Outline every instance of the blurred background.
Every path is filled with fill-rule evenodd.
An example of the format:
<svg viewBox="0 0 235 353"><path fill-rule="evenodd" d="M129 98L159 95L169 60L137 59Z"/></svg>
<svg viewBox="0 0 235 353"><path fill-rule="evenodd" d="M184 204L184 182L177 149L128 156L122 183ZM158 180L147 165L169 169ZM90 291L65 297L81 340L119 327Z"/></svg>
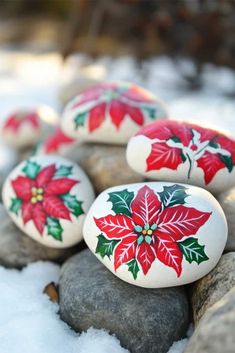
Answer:
<svg viewBox="0 0 235 353"><path fill-rule="evenodd" d="M133 81L151 90L169 103L169 109L176 118L199 119L217 122L222 125L221 114L226 114L229 124L233 123L235 87L235 1L231 0L0 0L0 96L5 105L19 102L30 99L48 104L59 110L75 94L94 83L107 79L121 79Z"/></svg>

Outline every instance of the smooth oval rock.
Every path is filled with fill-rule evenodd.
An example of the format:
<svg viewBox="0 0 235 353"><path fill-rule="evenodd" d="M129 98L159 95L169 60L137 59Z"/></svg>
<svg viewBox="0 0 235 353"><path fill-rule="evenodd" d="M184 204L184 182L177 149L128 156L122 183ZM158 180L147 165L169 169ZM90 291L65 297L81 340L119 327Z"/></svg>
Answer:
<svg viewBox="0 0 235 353"><path fill-rule="evenodd" d="M23 162L14 169L8 177L3 187L3 192L2 196L4 204L9 214L18 227L35 240L47 246L57 248L62 248L69 247L79 242L82 238L82 227L85 216L94 198L93 189L85 173L76 165L70 161L60 157L51 155L49 156L43 156L33 157Z"/></svg>
<svg viewBox="0 0 235 353"><path fill-rule="evenodd" d="M37 107L28 105L30 106L20 107L20 108L5 112L0 120L0 136L3 142L12 147L17 148L22 148L35 145L43 136L47 134L50 126L51 125L55 124L58 119L58 117L54 110L49 107L45 106Z"/></svg>
<svg viewBox="0 0 235 353"><path fill-rule="evenodd" d="M205 190L197 187L181 184L153 182L125 185L111 188L100 194L91 207L87 215L83 229L83 233L85 241L91 250L106 267L117 276L125 281L142 287L155 288L175 286L193 282L205 275L213 269L221 257L227 238L227 223L221 207L212 195Z"/></svg>
<svg viewBox="0 0 235 353"><path fill-rule="evenodd" d="M95 258L91 252L87 249L69 259L62 267L59 284L60 306L60 315L65 322L76 331L85 331L91 326L98 329L107 329L111 334L115 334L123 346L133 353L167 353L173 342L182 338L185 334L188 327L189 311L187 296L183 287L158 289L146 289L130 285L120 280L114 276ZM114 352L109 346L106 352Z"/></svg>
<svg viewBox="0 0 235 353"><path fill-rule="evenodd" d="M171 120L166 121L159 121L140 129L136 136L132 137L129 142L127 148L127 160L129 165L136 171L149 178L153 179L187 183L203 187L214 193L218 193L227 189L235 185L235 140L217 131L213 130L189 123Z"/></svg>
<svg viewBox="0 0 235 353"><path fill-rule="evenodd" d="M74 138L82 139L86 141L90 141L117 144L126 144L131 136L135 134L139 128L157 119L163 119L167 117L166 109L163 103L151 93L138 86L131 83L123 82L106 82L95 86L85 91L81 94L75 97L66 107L62 117L61 125L65 134Z"/></svg>
<svg viewBox="0 0 235 353"><path fill-rule="evenodd" d="M226 252L235 251L235 188L233 188L229 190L218 195L218 200L225 214L227 220L228 226L228 238L227 243L225 249Z"/></svg>

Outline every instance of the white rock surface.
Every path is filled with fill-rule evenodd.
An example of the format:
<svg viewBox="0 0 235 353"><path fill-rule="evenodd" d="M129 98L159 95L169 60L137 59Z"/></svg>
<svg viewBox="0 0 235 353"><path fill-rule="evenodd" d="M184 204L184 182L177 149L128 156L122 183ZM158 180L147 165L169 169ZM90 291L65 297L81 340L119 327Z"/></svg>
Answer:
<svg viewBox="0 0 235 353"><path fill-rule="evenodd" d="M94 198L93 190L89 180L81 168L70 161L54 155L44 156L33 157L21 163L11 172L3 186L3 202L9 214L18 227L22 230L29 236L39 242L47 246L57 248L63 248L71 246L79 242L82 238L82 227L85 216Z"/></svg>
<svg viewBox="0 0 235 353"><path fill-rule="evenodd" d="M180 184L159 182L151 182L119 186L108 189L98 196L89 211L84 224L83 233L85 241L91 250L108 269L124 281L143 287L154 288L167 287L181 285L195 281L205 275L213 269L219 260L225 246L227 237L227 223L223 212L219 204L213 196L204 189L192 186Z"/></svg>
<svg viewBox="0 0 235 353"><path fill-rule="evenodd" d="M214 193L219 193L235 185L235 139L217 131L205 128L201 126L189 123L170 120L156 122L140 129L136 136L132 137L129 141L126 154L128 163L134 170L151 179L186 183L200 186Z"/></svg>
<svg viewBox="0 0 235 353"><path fill-rule="evenodd" d="M151 93L138 86L131 83L115 81L116 82L106 82L92 87L74 98L66 107L63 114L61 123L62 129L66 135L88 141L116 144L126 144L129 138L137 132L139 128L157 119L163 119L167 117L166 109L163 103Z"/></svg>

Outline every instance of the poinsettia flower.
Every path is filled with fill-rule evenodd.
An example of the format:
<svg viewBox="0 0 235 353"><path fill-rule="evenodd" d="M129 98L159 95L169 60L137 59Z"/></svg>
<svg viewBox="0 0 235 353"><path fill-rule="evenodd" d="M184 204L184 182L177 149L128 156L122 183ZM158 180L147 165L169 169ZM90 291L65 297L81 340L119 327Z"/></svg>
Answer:
<svg viewBox="0 0 235 353"><path fill-rule="evenodd" d="M157 170L165 167L173 170L177 170L178 166L188 161L189 165L188 174L188 178L190 178L191 172L196 162L198 167L203 169L205 181L206 185L212 180L215 175L220 169L227 168L230 172L235 164L235 144L226 137L213 130L207 130L193 124L183 123L172 121L159 121L157 129L154 129L152 124L141 130L139 134L147 136L152 140L151 151L146 161L147 165L146 171Z"/></svg>
<svg viewBox="0 0 235 353"><path fill-rule="evenodd" d="M105 119L109 115L113 124L119 129L122 123L127 116L141 127L144 123L144 113L143 108L147 108L149 113L150 114L155 115L155 107L156 103L152 97L139 87L131 84L102 83L87 90L82 94L79 97L71 107L73 109L79 108L79 114L75 118L75 124L76 128L79 126L84 126L85 120L88 119L88 128L90 132L92 132L101 126Z"/></svg>
<svg viewBox="0 0 235 353"><path fill-rule="evenodd" d="M210 212L203 212L191 207L186 207L181 204L170 207L164 207L158 195L148 186L144 186L138 191L136 196L130 204L130 215L124 214L109 214L104 217L94 219L96 224L100 231L106 235L108 239L115 239L120 240L114 250L114 265L115 271L122 265L136 259L140 265L145 276L150 269L153 262L157 259L165 265L175 269L178 278L182 271L182 253L177 242L183 238L197 233L200 228L207 221L211 214Z"/></svg>
<svg viewBox="0 0 235 353"><path fill-rule="evenodd" d="M79 182L76 180L65 178L58 178L54 179L56 171L55 163L48 166L40 170L34 179L27 176L19 176L11 182L13 189L18 199L22 201L21 211L24 224L32 220L39 233L42 235L48 216L61 219L70 220L70 213L61 196L69 192L74 185Z"/></svg>
<svg viewBox="0 0 235 353"><path fill-rule="evenodd" d="M45 153L51 153L58 152L61 146L68 145L69 145L75 142L76 140L64 134L60 127L58 127L51 136L48 137L44 142L42 146Z"/></svg>
<svg viewBox="0 0 235 353"><path fill-rule="evenodd" d="M6 130L11 130L15 132L17 132L20 128L22 126L26 124L27 124L31 125L34 129L38 129L40 125L40 120L39 116L37 112L31 111L33 112L18 112L14 113L8 117L4 125L3 129Z"/></svg>

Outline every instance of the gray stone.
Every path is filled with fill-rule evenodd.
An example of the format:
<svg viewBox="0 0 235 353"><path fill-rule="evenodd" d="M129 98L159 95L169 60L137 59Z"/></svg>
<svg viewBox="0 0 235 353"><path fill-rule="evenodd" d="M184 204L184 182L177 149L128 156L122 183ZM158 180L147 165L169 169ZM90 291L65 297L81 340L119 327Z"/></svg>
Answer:
<svg viewBox="0 0 235 353"><path fill-rule="evenodd" d="M219 262L215 268L207 275L193 284L192 287L191 301L192 305L194 321L196 326L201 318L209 308L223 297L235 284L235 252L231 252L226 254L222 256Z"/></svg>
<svg viewBox="0 0 235 353"><path fill-rule="evenodd" d="M59 285L60 299L60 310L61 318L69 324L74 330L79 331L87 330L91 326L98 328L104 328L117 336L123 346L128 349L133 353L166 353L174 341L178 340L185 335L188 325L188 304L184 289L183 287L179 287L162 289L147 289L134 286L120 280L105 268L105 267L88 249L84 251L68 260L62 267Z"/></svg>
<svg viewBox="0 0 235 353"><path fill-rule="evenodd" d="M235 326L235 286L219 301L210 308L203 317L189 341L184 352L185 353L235 353L235 336L234 332Z"/></svg>
<svg viewBox="0 0 235 353"><path fill-rule="evenodd" d="M80 249L82 245L75 247L67 249L58 249L48 248L38 243L27 236L19 229L15 225L10 218L5 210L3 205L0 203L0 265L11 268L21 268L29 263L40 260L46 260L53 261L61 263Z"/></svg>
<svg viewBox="0 0 235 353"><path fill-rule="evenodd" d="M126 147L122 146L114 146L99 144L90 144L86 143L81 145L76 148L70 156L70 158L78 163L85 171L88 175L93 185L98 193L99 193L108 188L113 186L131 183L142 182L144 179L144 177L139 175L135 172L131 170L126 161Z"/></svg>
<svg viewBox="0 0 235 353"><path fill-rule="evenodd" d="M1 198L1 189L4 182L6 178L12 169L17 163L19 161L19 157L17 152L13 149L7 146L0 143L0 189L0 200Z"/></svg>
<svg viewBox="0 0 235 353"><path fill-rule="evenodd" d="M235 188L233 188L221 194L218 197L218 201L220 202L221 206L223 209L227 219L228 225L228 238L227 243L225 248L225 252L234 251L235 251Z"/></svg>

